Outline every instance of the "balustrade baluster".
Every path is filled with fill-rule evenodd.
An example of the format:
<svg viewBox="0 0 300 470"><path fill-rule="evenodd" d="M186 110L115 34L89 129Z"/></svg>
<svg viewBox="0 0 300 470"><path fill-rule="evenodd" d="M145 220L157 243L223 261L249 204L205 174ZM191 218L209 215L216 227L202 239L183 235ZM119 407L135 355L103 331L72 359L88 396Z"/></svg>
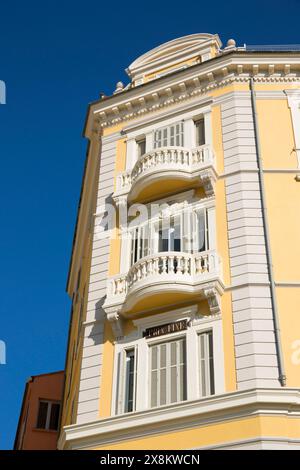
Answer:
<svg viewBox="0 0 300 470"><path fill-rule="evenodd" d="M168 259L168 273L169 271L171 275L172 274L174 273L174 256L169 256Z"/></svg>

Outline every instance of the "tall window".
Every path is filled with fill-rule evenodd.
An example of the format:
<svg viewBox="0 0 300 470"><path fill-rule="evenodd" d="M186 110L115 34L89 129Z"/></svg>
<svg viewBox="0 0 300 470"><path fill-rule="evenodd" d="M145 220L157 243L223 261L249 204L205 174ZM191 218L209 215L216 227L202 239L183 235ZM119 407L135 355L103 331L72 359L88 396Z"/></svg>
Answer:
<svg viewBox="0 0 300 470"><path fill-rule="evenodd" d="M146 139L144 138L137 140L137 154L138 158L139 158L146 153Z"/></svg>
<svg viewBox="0 0 300 470"><path fill-rule="evenodd" d="M185 211L158 221L151 221L145 224L131 229L131 266L145 256L152 255L163 252L178 251L189 253L193 253L209 250L209 234L207 210L203 208Z"/></svg>
<svg viewBox="0 0 300 470"><path fill-rule="evenodd" d="M215 393L214 376L213 353L213 340L212 331L199 334L199 341L200 363L200 395L203 397L214 394Z"/></svg>
<svg viewBox="0 0 300 470"><path fill-rule="evenodd" d="M195 121L195 130L196 142L196 146L200 146L205 145L205 129L204 118L198 119L200 120Z"/></svg>
<svg viewBox="0 0 300 470"><path fill-rule="evenodd" d="M184 146L184 139L183 122L180 122L173 125L156 130L154 134L154 148L157 148L169 146Z"/></svg>
<svg viewBox="0 0 300 470"><path fill-rule="evenodd" d="M178 340L150 346L150 382L151 386L150 397L150 406L154 407L186 400L186 342L184 338Z"/></svg>
<svg viewBox="0 0 300 470"><path fill-rule="evenodd" d="M139 227L135 227L131 233L131 265L138 261L140 259L150 254L150 243L151 243L149 226L150 225L146 224Z"/></svg>
<svg viewBox="0 0 300 470"><path fill-rule="evenodd" d="M39 406L37 422L37 429L54 430L58 430L59 413L60 409L60 404L56 402L46 401L42 400L39 402Z"/></svg>
<svg viewBox="0 0 300 470"><path fill-rule="evenodd" d="M135 350L131 349L126 351L125 368L125 401L124 412L130 412L134 411L135 387Z"/></svg>
<svg viewBox="0 0 300 470"><path fill-rule="evenodd" d="M166 225L162 219L159 223L159 245L158 250L159 252L172 251L181 251L181 223L180 216L175 216L166 221Z"/></svg>

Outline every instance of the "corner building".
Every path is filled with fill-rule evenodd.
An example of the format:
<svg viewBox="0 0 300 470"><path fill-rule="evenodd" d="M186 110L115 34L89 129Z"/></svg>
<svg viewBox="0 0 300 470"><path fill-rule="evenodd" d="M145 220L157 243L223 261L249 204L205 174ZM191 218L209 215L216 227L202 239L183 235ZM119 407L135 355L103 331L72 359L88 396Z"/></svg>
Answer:
<svg viewBox="0 0 300 470"><path fill-rule="evenodd" d="M127 68L130 82L126 87L119 81L113 96L103 97L89 106L85 127L88 149L67 288L73 300L67 362L64 403L59 442L59 449L300 449L300 269L300 47L237 46L231 39L224 48L217 34L193 34L164 44L141 56ZM109 217L114 208L116 225L110 226Z"/></svg>

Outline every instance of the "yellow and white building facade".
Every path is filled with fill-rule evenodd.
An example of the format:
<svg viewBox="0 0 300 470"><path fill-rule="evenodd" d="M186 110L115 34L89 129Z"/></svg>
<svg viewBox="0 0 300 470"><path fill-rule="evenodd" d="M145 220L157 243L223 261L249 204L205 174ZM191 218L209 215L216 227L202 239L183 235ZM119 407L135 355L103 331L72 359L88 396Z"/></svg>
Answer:
<svg viewBox="0 0 300 470"><path fill-rule="evenodd" d="M300 77L300 49L238 46L230 39L224 48L217 34L193 34L166 43L141 56L128 67L129 83L126 87L119 81L113 96L103 97L89 106L85 128L88 147L67 289L73 300L66 367L66 378L59 449L300 449Z"/></svg>

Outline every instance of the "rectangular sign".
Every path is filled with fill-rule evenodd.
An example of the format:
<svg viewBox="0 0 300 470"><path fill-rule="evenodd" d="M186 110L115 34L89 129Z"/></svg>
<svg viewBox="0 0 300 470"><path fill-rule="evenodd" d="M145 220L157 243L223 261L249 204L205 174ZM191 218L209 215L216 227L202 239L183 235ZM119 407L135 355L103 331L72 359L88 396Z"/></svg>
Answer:
<svg viewBox="0 0 300 470"><path fill-rule="evenodd" d="M188 321L185 319L176 322L163 325L160 325L156 327L147 328L144 332L143 336L146 338L150 338L157 337L168 334L181 331L186 330L188 326Z"/></svg>

